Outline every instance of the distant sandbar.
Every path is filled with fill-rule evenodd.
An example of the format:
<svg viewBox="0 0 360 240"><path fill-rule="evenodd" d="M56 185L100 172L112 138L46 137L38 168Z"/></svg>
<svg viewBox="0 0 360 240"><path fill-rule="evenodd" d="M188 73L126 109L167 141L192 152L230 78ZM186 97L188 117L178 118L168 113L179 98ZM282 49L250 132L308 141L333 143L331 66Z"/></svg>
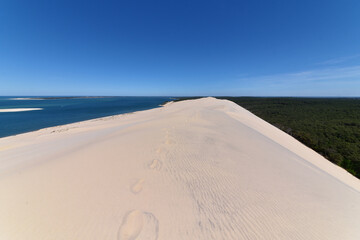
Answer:
<svg viewBox="0 0 360 240"><path fill-rule="evenodd" d="M30 111L41 110L44 108L14 108L10 109L0 109L0 113L3 112L17 112Z"/></svg>
<svg viewBox="0 0 360 240"><path fill-rule="evenodd" d="M70 96L68 97L35 97L17 98L12 98L9 100L52 100L69 99L81 99L98 98L111 98L111 96Z"/></svg>

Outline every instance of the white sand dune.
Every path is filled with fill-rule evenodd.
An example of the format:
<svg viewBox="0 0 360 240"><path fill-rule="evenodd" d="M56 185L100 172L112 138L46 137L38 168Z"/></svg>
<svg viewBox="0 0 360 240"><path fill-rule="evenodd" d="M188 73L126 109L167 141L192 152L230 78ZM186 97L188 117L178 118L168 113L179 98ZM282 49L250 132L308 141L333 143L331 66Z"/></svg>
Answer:
<svg viewBox="0 0 360 240"><path fill-rule="evenodd" d="M337 239L360 239L360 181L291 137L230 101L206 98L169 104L161 108L45 129L38 131L0 139L0 239L9 240L73 239L82 240L164 239L168 240L185 239Z"/></svg>
<svg viewBox="0 0 360 240"><path fill-rule="evenodd" d="M0 109L0 113L3 112L18 112L29 111L42 110L42 108L13 108L9 109Z"/></svg>

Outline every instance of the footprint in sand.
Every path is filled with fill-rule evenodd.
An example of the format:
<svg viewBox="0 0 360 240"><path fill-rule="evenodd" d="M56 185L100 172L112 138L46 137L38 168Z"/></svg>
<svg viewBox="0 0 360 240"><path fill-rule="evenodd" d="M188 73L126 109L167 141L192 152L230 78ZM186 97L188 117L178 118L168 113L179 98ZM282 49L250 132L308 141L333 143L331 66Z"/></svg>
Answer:
<svg viewBox="0 0 360 240"><path fill-rule="evenodd" d="M167 138L165 142L166 145L170 145L175 144L175 141L171 140L172 139Z"/></svg>
<svg viewBox="0 0 360 240"><path fill-rule="evenodd" d="M156 159L154 159L151 163L149 167L151 168L149 169L160 170L162 166L162 162L160 160Z"/></svg>
<svg viewBox="0 0 360 240"><path fill-rule="evenodd" d="M143 212L139 210L133 210L124 216L123 221L119 229L118 234L118 240L146 240L144 239L151 240L158 240L159 223L157 218L151 213L147 212Z"/></svg>
<svg viewBox="0 0 360 240"><path fill-rule="evenodd" d="M143 185L145 181L144 179L140 179L131 187L131 191L135 194L136 194L142 191L143 187Z"/></svg>
<svg viewBox="0 0 360 240"><path fill-rule="evenodd" d="M160 154L162 152L162 148L161 147L157 149L156 152L158 154Z"/></svg>

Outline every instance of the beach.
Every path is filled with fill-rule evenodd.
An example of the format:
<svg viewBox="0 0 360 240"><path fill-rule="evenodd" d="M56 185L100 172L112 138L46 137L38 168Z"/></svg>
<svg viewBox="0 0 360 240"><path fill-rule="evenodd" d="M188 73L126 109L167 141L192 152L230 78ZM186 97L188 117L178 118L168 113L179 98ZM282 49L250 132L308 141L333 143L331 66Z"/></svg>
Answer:
<svg viewBox="0 0 360 240"><path fill-rule="evenodd" d="M67 239L111 239L115 240L132 239L293 239L360 239L360 181L343 169L335 165L285 133L232 102L213 98L171 102L160 108L101 118L49 128L9 137L0 138L0 239L12 240Z"/></svg>

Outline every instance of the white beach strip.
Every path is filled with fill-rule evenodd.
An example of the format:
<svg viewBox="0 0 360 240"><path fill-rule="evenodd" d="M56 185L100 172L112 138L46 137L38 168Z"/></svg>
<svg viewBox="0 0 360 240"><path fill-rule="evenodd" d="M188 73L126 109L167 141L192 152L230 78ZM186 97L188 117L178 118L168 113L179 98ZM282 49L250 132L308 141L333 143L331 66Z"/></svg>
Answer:
<svg viewBox="0 0 360 240"><path fill-rule="evenodd" d="M288 135L232 102L210 98L169 103L160 108L43 129L38 131L0 139L0 239L12 240L65 239L92 240L115 240L132 239L169 240L192 239L196 240L223 239L230 240L246 239L317 240L360 239L360 181Z"/></svg>
<svg viewBox="0 0 360 240"><path fill-rule="evenodd" d="M44 99L38 98L10 98L7 100L42 100Z"/></svg>
<svg viewBox="0 0 360 240"><path fill-rule="evenodd" d="M16 112L31 111L41 110L44 108L13 108L9 109L0 109L0 113L3 112Z"/></svg>

